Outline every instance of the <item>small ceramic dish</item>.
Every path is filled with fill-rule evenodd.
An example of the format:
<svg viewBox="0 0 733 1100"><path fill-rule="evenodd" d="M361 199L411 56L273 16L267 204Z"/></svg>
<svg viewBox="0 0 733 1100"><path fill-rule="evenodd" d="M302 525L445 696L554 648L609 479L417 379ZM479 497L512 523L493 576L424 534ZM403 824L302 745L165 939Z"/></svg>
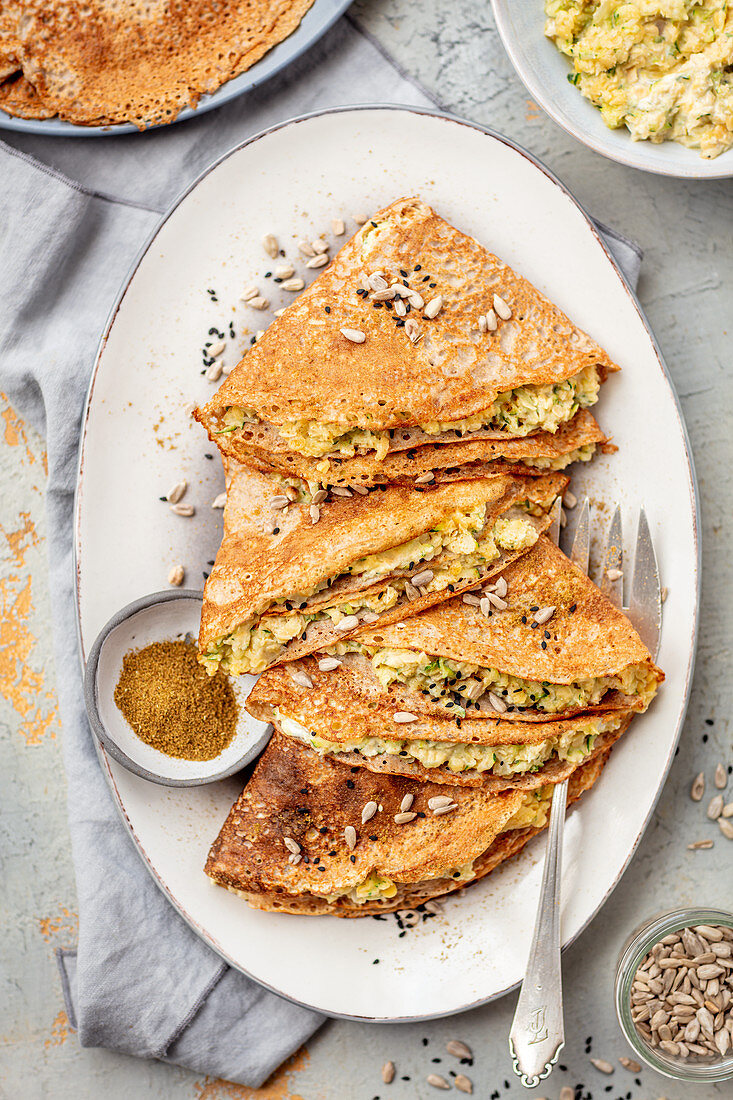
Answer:
<svg viewBox="0 0 733 1100"><path fill-rule="evenodd" d="M247 714L243 704L255 681L254 676L241 676L231 680L239 707L239 718L236 733L229 745L215 758L205 761L193 761L169 756L148 745L135 734L113 701L125 653L159 641L182 640L188 635L197 636L201 610L201 595L193 590L158 592L141 598L124 607L110 619L97 637L90 651L85 673L84 687L85 703L92 730L107 753L134 774L157 784L180 787L210 783L234 774L254 759L265 748L271 733L271 726L256 720Z"/></svg>
<svg viewBox="0 0 733 1100"><path fill-rule="evenodd" d="M543 0L492 0L494 16L503 45L518 75L538 105L560 126L591 149L626 166L673 177L693 179L733 178L733 147L712 160L702 158L698 151L671 141L656 144L649 141L633 141L626 128L610 129L603 120L600 111L590 103L568 79L571 69L569 61L544 34L545 17Z"/></svg>

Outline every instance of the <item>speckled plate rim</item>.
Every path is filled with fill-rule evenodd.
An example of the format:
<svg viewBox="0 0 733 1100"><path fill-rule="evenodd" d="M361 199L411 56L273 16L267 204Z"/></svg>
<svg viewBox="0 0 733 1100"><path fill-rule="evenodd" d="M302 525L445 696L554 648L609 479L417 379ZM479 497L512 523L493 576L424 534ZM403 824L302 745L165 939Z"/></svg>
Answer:
<svg viewBox="0 0 733 1100"><path fill-rule="evenodd" d="M512 23L511 9L518 4L526 4L530 0L491 0L495 22L504 48L518 76L536 102L548 116L570 135L597 153L624 166L673 178L704 180L733 178L733 148L711 160L702 159L697 152L682 146L677 146L679 161L665 159L665 147L674 143L658 145L648 141L633 142L630 136L621 130L621 134L626 140L616 145L609 135L616 134L602 123L597 137L591 128L575 122L561 105L558 96L553 95L554 82L544 83L540 77L540 69L525 62L523 44L516 37ZM586 108L593 109L578 91L579 113ZM541 11L543 0L531 0ZM544 43L553 50L549 40ZM608 131L608 138L603 134L604 129Z"/></svg>
<svg viewBox="0 0 733 1100"><path fill-rule="evenodd" d="M202 605L202 593L192 589L180 589L154 592L139 598L119 609L107 622L97 636L89 652L84 675L84 696L87 716L95 736L105 753L136 776L161 786L176 787L187 787L200 786L227 778L241 771L263 751L271 736L272 726L232 764L218 772L201 777L184 779L162 776L152 772L131 758L117 743L108 730L99 713L97 686L97 673L102 649L109 635L120 625L135 615L157 605L182 600L192 600Z"/></svg>
<svg viewBox="0 0 733 1100"><path fill-rule="evenodd" d="M58 119L35 120L18 118L0 110L0 129L45 136L92 138L115 137L124 134L147 133L198 117L258 87L276 75L316 44L351 5L352 0L314 0L314 4L305 14L298 27L286 38L274 46L249 69L228 81L211 94L201 96L197 107L185 107L173 121L141 131L131 123L120 123L109 126L85 126Z"/></svg>
<svg viewBox="0 0 733 1100"><path fill-rule="evenodd" d="M105 345L123 298L142 260L154 242L161 228L191 191L224 161L241 149L277 131L323 116L368 111L393 111L411 115L424 115L466 127L501 142L522 156L551 181L577 208L618 276L646 332L674 404L679 430L685 445L689 491L693 523L692 535L695 549L695 595L690 648L677 724L652 802L617 876L575 933L562 942L563 952L573 944L601 910L623 877L650 823L674 758L689 704L699 633L701 547L699 491L689 439L678 396L653 331L628 281L603 240L588 212L567 187L544 163L520 145L490 128L437 110L393 104L368 103L323 109L289 119L266 129L234 147L211 164L178 197L142 246L123 283L102 334L90 381L81 427L74 509L74 536L73 561L77 611L76 624L82 674L86 664L81 624L80 583L80 509L83 474L84 444L98 370ZM224 951L216 941L185 909L168 888L149 859L125 811L104 749L95 741L98 757L119 814L152 878L179 914L204 942L231 966L261 986L291 1002L331 1017L367 1023L410 1023L458 1015L494 1001L518 988L517 982L449 1010L422 1014L393 1016L362 1015L326 1009L290 995L252 974Z"/></svg>

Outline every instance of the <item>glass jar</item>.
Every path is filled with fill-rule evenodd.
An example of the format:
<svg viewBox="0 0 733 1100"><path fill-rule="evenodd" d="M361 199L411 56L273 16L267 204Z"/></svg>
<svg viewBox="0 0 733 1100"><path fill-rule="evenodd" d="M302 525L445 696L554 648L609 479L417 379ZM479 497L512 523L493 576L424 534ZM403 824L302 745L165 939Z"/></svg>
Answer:
<svg viewBox="0 0 733 1100"><path fill-rule="evenodd" d="M629 1044L641 1060L656 1071L676 1080L693 1083L724 1081L733 1078L733 1046L723 1058L719 1056L704 1060L676 1057L648 1044L636 1028L631 1016L631 989L637 969L653 946L668 934L680 932L684 928L702 925L718 925L733 928L733 913L710 908L691 908L668 911L649 920L632 933L622 948L617 966L614 993L616 1011L619 1023Z"/></svg>

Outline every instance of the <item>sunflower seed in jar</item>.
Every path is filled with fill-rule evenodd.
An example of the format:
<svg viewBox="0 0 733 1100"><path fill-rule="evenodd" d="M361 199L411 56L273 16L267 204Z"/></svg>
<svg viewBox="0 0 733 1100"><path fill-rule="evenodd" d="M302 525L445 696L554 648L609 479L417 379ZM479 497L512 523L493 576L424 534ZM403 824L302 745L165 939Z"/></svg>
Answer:
<svg viewBox="0 0 733 1100"><path fill-rule="evenodd" d="M693 801L697 802L701 801L705 791L705 777L704 772L699 772L693 780L690 790L690 796Z"/></svg>

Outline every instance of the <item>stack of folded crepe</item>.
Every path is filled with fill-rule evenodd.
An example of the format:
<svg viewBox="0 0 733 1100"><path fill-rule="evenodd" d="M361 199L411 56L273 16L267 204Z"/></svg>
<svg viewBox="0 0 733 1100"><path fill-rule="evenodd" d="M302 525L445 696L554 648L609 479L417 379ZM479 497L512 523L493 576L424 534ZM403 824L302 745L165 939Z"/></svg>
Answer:
<svg viewBox="0 0 733 1100"><path fill-rule="evenodd" d="M246 702L249 713L274 725L275 733L211 849L205 873L259 909L352 916L408 908L476 882L546 826L553 785L569 778L571 801L592 786L634 714L647 708L663 677L632 625L544 534L569 480L560 470L608 442L588 411L613 364L603 350L520 276L417 199L406 199L376 214L249 352L208 405L195 413L223 454L227 481L224 537L204 594L199 650L209 670L261 674Z"/></svg>

